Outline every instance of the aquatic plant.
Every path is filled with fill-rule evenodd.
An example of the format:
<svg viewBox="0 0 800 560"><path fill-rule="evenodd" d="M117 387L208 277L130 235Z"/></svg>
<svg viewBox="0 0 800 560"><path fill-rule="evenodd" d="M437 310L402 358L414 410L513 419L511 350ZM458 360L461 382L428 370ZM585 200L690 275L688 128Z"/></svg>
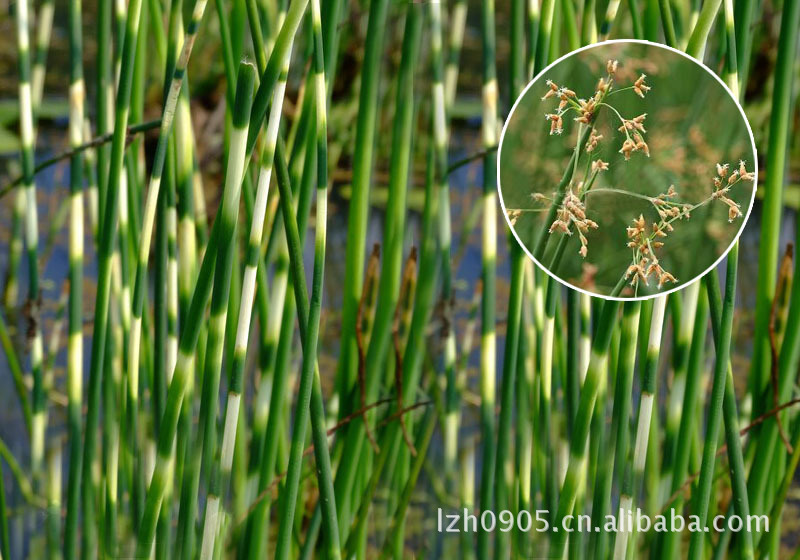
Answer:
<svg viewBox="0 0 800 560"><path fill-rule="evenodd" d="M0 175L3 300L0 316L0 388L7 388L0 428L0 557L300 558L505 557L700 557L783 558L790 554L791 491L800 457L800 427L794 390L800 353L800 292L793 251L781 252L782 214L795 210L794 69L800 1L762 8L749 0L592 2L482 1L474 18L472 2L369 2L362 7L339 0L218 0L208 15L205 1L68 2L65 22L53 0L10 4L19 68L0 123L0 137L18 140ZM613 56L585 92L552 82L534 91L550 108L531 125L570 145L551 192L533 193L534 210L547 217L533 255L577 260L587 283L598 273L591 263L604 225L593 197L603 194L640 205L615 234L626 243L617 289L670 288L683 279L666 263L677 233L712 210L725 229L743 223L742 193L753 184L756 165L766 163L758 243L735 244L725 261L724 288L717 269L682 290L643 301L602 301L563 287L527 259L521 246L497 227L496 166L500 124L525 83L565 51L611 36L631 36L681 47L719 72L737 98L744 94L762 159L744 162L706 158L699 184L661 184L646 194L608 179L616 167L654 162L662 153L653 114L622 109L659 98L646 61ZM650 514L696 515L700 523L757 515L770 520L770 531L679 533L551 530L623 520L638 508ZM452 534L434 529L440 515L496 513L495 529ZM507 208L517 225L529 209ZM503 527L528 515L532 527Z"/></svg>

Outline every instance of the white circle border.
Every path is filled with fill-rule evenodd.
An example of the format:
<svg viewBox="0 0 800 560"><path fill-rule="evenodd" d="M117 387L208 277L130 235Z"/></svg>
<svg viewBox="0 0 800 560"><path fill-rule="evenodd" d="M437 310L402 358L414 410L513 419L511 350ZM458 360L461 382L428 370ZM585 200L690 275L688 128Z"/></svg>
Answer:
<svg viewBox="0 0 800 560"><path fill-rule="evenodd" d="M563 285L591 297L623 302L630 301L643 301L670 294L683 289L700 280L719 265L738 241L746 226L755 203L759 175L758 164L758 154L750 124L740 103L728 86L722 79L701 61L682 51L661 43L636 39L614 39L587 45L563 55L549 64L534 77L529 82L518 96L504 121L497 150L496 185L499 200L503 215L509 229L515 240L530 259L549 276ZM754 179L750 203L737 233L730 244L707 269L690 280L665 291L636 297L623 297L601 294L576 286L560 277L550 270L536 259L525 244L520 239L508 216L503 198L500 177L500 166L503 142L507 128L515 110L530 88L552 68L569 57L585 50L620 43L631 43L652 46L673 52L691 61L708 73L723 87L739 111L749 136L754 158Z"/></svg>

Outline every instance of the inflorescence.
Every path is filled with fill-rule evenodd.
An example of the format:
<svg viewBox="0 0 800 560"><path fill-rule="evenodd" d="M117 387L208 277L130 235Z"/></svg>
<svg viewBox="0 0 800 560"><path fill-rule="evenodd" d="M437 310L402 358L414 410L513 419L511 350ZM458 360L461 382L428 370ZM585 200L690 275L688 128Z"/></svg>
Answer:
<svg viewBox="0 0 800 560"><path fill-rule="evenodd" d="M584 259L588 254L588 233L600 226L587 215L587 197L599 173L609 170L609 163L593 156L603 138L593 123L598 110L605 106L621 122L617 130L626 134L619 151L627 162L637 151L649 158L650 150L645 138L647 131L644 124L648 113L629 118L624 117L606 100L612 91L619 93L629 90L642 99L652 88L645 83L646 75L642 74L629 86L614 90L618 61L610 59L606 65L607 75L599 79L593 95L588 99L578 98L575 91L547 80L547 90L542 99L558 99L556 112L545 114L546 119L550 124L550 135L563 134L565 118L570 111L575 113L574 122L591 127L582 151L590 156L586 175L582 181L573 178L568 185L563 199L557 209L555 220L549 225L548 234L563 234L571 237L577 231L580 243L579 253ZM636 289L640 283L650 286L650 279L656 280L659 290L667 283L677 283L676 277L662 267L657 252L664 247L664 241L674 229L673 223L678 220L690 220L693 210L714 200L719 200L727 205L729 222L742 217L740 205L728 196L732 187L743 181L754 181L755 173L747 171L744 161L739 161L738 168L730 172L730 164L716 164L717 173L713 180L713 189L707 198L696 204L681 201L673 185L655 197L615 188L604 188L595 190L631 196L649 201L658 217L649 222L642 213L627 228L627 246L631 251L631 262L623 276ZM538 203L554 203L553 199L540 193L532 193L531 198ZM522 213L523 209L510 209L507 214L513 225ZM578 143L582 136L579 129Z"/></svg>

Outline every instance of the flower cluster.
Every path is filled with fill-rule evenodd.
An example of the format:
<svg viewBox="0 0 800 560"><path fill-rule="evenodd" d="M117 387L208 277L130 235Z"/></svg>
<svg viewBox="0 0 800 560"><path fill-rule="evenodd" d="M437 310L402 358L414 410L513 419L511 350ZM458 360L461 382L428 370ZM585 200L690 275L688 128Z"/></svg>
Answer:
<svg viewBox="0 0 800 560"><path fill-rule="evenodd" d="M740 205L728 197L727 194L734 185L741 181L753 181L755 178L755 174L746 170L745 162L740 159L738 168L730 172L728 163L723 164L717 163L716 166L717 174L713 179L714 189L711 196L711 200L720 200L728 206L728 214L729 222L742 216Z"/></svg>
<svg viewBox="0 0 800 560"><path fill-rule="evenodd" d="M674 219L679 219L690 218L691 215L692 205L674 200L677 196L677 192L674 185L670 185L667 191L651 199L651 201L655 207L656 211L664 222L668 222Z"/></svg>
<svg viewBox="0 0 800 560"><path fill-rule="evenodd" d="M585 148L586 153L590 153L596 149L599 142L603 137L603 135L598 133L595 128L591 128L590 135L588 139Z"/></svg>
<svg viewBox="0 0 800 560"><path fill-rule="evenodd" d="M633 225L626 228L629 241L627 246L633 250L634 256L632 263L625 272L625 279L630 281L631 286L636 286L640 281L647 285L651 276L657 278L659 290L667 282L673 283L678 282L676 278L662 267L654 251L663 247L663 242L656 239L667 237L667 232L672 231L672 227L668 222L652 223L649 234L645 219L641 213L638 218L633 220Z"/></svg>
<svg viewBox="0 0 800 560"><path fill-rule="evenodd" d="M549 88L542 98L544 100L554 97L560 99L558 109L556 113L546 114L545 117L550 123L550 135L563 133L563 120L562 116L566 111L570 102L575 103L576 96L575 92L567 88L560 87L550 80L546 82Z"/></svg>
<svg viewBox="0 0 800 560"><path fill-rule="evenodd" d="M562 205L558 208L557 218L551 225L549 229L549 234L557 231L569 235L573 235L570 226L574 224L579 236L581 247L579 251L580 255L585 258L588 252L588 240L585 235L589 229L598 229L598 224L586 216L586 209L584 203L579 196L575 195L572 189L568 189Z"/></svg>
<svg viewBox="0 0 800 560"><path fill-rule="evenodd" d="M564 116L570 111L575 111L574 121L591 126L598 109L602 106L608 107L622 120L618 130L625 133L625 139L619 152L623 154L626 161L630 159L632 153L641 152L650 157L649 147L644 138L646 131L643 123L647 115L645 113L631 119L625 118L605 100L612 93L616 73L619 64L617 60L608 60L606 66L607 75L599 79L593 95L589 99L578 98L573 90L559 86L551 80L546 81L548 88L541 100L555 98L560 101L555 112L545 114L545 118L550 124L550 135L561 135L564 130ZM646 75L642 73L633 85L618 91L633 90L635 94L643 98L651 87L645 83ZM585 148L587 153L594 152L603 136L592 127Z"/></svg>
<svg viewBox="0 0 800 560"><path fill-rule="evenodd" d="M644 98L646 92L650 91L651 87L645 84L644 82L646 78L646 74L641 74L639 78L635 82L633 86L634 91L639 97Z"/></svg>
<svg viewBox="0 0 800 560"><path fill-rule="evenodd" d="M553 99L558 101L557 108L544 116L550 124L550 134L563 134L568 112L574 112L572 120L589 127L585 134L580 134L575 148L578 160L571 161L573 175L580 168L585 169L583 178L571 177L565 189L551 198L537 192L531 195L534 202L555 205L555 219L549 225L548 234L564 234L571 237L576 231L580 242L579 254L584 258L588 257L588 233L599 225L587 215L588 196L593 192L617 193L648 201L654 212L654 218L649 222L642 213L626 229L627 247L631 252L631 260L622 278L636 290L640 285L656 284L659 291L667 284L677 284L677 278L663 266L659 258L665 240L674 230L674 222L690 219L694 210L717 199L729 207L729 221L742 216L740 205L729 197L729 191L737 182L754 180L755 174L747 170L744 162L740 161L737 170L730 164L717 164L713 191L705 200L692 204L680 199L674 185L655 196L604 186L591 190L600 173L609 169L609 164L598 157L597 152L604 138L594 124L599 110L608 109L608 116L620 122L616 130L626 135L619 151L627 162L637 151L650 158L650 149L646 140L647 129L645 125L648 116L645 112L633 117L621 114L610 101L613 94L631 91L642 99L652 89L646 82L646 75L642 74L630 85L615 89L619 61L609 60L606 65L607 74L599 79L591 98L579 98L575 91L549 80L542 100ZM542 209L510 209L507 216L513 224L524 211L536 212ZM594 283L593 273L583 280Z"/></svg>

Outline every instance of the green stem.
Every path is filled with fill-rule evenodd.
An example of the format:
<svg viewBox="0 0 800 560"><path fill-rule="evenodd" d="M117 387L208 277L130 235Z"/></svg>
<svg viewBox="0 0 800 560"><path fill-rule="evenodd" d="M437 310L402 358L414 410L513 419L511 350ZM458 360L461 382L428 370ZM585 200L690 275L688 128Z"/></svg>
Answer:
<svg viewBox="0 0 800 560"><path fill-rule="evenodd" d="M693 494L692 512L700 518L700 527L706 527L718 439L718 434L723 412L723 404L729 359L736 289L738 254L738 245L734 245L729 254L727 263L725 295L720 316L719 329L715 336L717 353L706 423L706 434L701 469L697 489ZM704 536L702 532L695 532L690 535L689 558L701 558ZM710 307L714 305L713 298L709 297Z"/></svg>
<svg viewBox="0 0 800 560"><path fill-rule="evenodd" d="M340 355L337 373L337 389L341 407L340 414L349 414L349 398L357 376L357 351L355 335L357 309L363 285L363 265L365 258L366 236L374 154L374 147L377 118L382 45L385 34L384 29L388 6L388 0L372 0L369 6L369 14L360 87L353 159L352 197L349 203L343 302L342 307L342 329Z"/></svg>

